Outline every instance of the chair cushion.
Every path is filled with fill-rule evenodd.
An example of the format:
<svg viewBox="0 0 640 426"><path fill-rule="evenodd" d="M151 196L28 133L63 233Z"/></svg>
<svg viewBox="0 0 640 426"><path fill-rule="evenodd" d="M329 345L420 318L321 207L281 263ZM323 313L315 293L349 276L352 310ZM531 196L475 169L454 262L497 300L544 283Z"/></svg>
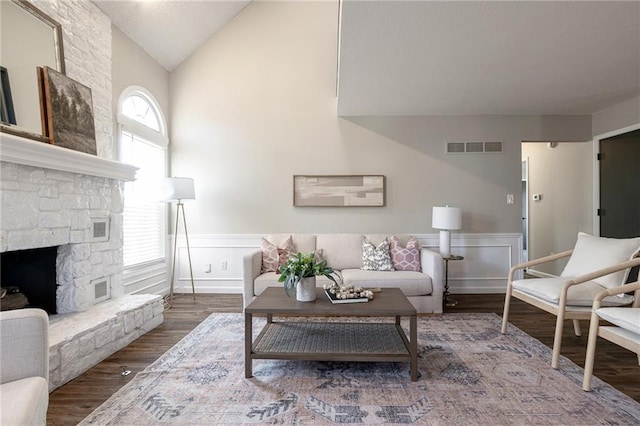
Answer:
<svg viewBox="0 0 640 426"><path fill-rule="evenodd" d="M597 315L610 323L639 335L640 335L640 308L619 308L611 307L609 308L601 308L596 311Z"/></svg>
<svg viewBox="0 0 640 426"><path fill-rule="evenodd" d="M372 271L357 269L346 269L341 271L344 284L365 287L377 287L382 288L397 287L401 289L405 296L420 296L429 295L433 293L431 277L425 273L410 271Z"/></svg>
<svg viewBox="0 0 640 426"><path fill-rule="evenodd" d="M560 292L564 283L570 278L564 277L554 277L552 278L541 278L517 280L512 283L513 287L522 292L554 304L558 304L560 299ZM567 296L567 306L592 306L594 297L605 289L600 285L592 280L569 288ZM634 300L633 296L625 295L623 297L611 296L603 299L602 306L621 306L631 304Z"/></svg>
<svg viewBox="0 0 640 426"><path fill-rule="evenodd" d="M44 425L46 422L46 415L48 406L49 396L47 381L41 377L32 377L4 383L0 387L0 424L5 425Z"/></svg>
<svg viewBox="0 0 640 426"><path fill-rule="evenodd" d="M640 238L621 239L598 237L593 236L580 232L573 252L561 275L563 277L577 277L594 271L621 263L632 259L637 255L640 250ZM625 283L629 273L629 269L594 279L594 281L606 288L611 288L619 286Z"/></svg>

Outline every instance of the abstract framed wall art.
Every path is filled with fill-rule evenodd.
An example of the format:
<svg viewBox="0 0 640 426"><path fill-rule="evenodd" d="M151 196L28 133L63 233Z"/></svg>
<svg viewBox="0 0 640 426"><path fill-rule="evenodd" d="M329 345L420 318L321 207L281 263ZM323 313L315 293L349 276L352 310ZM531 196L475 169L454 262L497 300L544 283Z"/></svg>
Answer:
<svg viewBox="0 0 640 426"><path fill-rule="evenodd" d="M97 154L91 89L49 67L44 67L44 82L46 121L50 142L55 145L91 154Z"/></svg>
<svg viewBox="0 0 640 426"><path fill-rule="evenodd" d="M293 206L298 207L384 207L386 201L385 192L385 175L293 175Z"/></svg>

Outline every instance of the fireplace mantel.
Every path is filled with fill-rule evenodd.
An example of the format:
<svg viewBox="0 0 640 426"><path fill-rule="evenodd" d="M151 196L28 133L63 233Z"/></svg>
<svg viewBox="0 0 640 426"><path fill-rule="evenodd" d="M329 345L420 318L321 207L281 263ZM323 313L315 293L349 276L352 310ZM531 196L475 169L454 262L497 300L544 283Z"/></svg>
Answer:
<svg viewBox="0 0 640 426"><path fill-rule="evenodd" d="M137 170L134 166L61 147L31 140L3 132L0 136L0 161L30 166L94 176L103 177L124 181L133 181Z"/></svg>

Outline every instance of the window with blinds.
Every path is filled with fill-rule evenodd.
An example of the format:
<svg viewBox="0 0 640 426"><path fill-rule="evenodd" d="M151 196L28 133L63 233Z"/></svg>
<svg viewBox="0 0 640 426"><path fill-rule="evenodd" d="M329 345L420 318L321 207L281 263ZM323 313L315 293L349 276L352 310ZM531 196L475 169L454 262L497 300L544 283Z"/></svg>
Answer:
<svg viewBox="0 0 640 426"><path fill-rule="evenodd" d="M166 169L167 139L164 133L164 121L155 101L150 94L137 90L125 96L119 111L120 136L119 145L119 157L121 161L138 167L135 181L125 183L124 190L123 234L123 262L125 268L134 267L156 261L164 261L166 254L166 203L161 202L158 190L167 173Z"/></svg>
<svg viewBox="0 0 640 426"><path fill-rule="evenodd" d="M156 190L166 176L165 163L165 149L138 136L123 130L121 137L122 161L133 165L139 168L136 180L131 182L126 182L124 191L123 246L124 267L164 258L165 254L165 212L166 204L158 201L160 196Z"/></svg>

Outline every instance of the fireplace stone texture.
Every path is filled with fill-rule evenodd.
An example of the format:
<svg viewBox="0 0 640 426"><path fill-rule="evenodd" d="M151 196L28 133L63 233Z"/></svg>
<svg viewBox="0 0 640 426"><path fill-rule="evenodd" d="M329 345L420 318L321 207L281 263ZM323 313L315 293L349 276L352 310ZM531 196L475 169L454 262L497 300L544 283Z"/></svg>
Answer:
<svg viewBox="0 0 640 426"><path fill-rule="evenodd" d="M37 168L11 163L1 162L1 200L0 210L1 218L0 252L58 246L56 281L58 285L56 302L58 313L67 313L86 310L93 305L94 297L91 281L102 278L109 278L111 297L118 297L124 294L121 278L123 268L122 241L123 185L119 180ZM91 226L93 218L103 218L109 221L109 241L93 242Z"/></svg>

